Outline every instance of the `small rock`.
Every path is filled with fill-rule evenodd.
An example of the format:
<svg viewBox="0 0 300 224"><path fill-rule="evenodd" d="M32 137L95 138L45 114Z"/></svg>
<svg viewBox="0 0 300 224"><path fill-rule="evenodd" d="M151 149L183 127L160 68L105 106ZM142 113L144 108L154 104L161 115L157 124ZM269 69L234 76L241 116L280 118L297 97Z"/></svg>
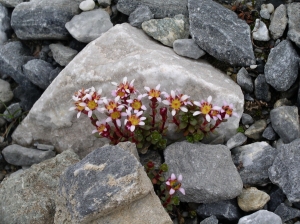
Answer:
<svg viewBox="0 0 300 224"><path fill-rule="evenodd" d="M205 55L205 52L197 45L193 39L177 39L179 40L175 40L173 44L173 50L179 55L195 59L197 59Z"/></svg>
<svg viewBox="0 0 300 224"><path fill-rule="evenodd" d="M242 217L239 221L238 224L268 224L282 224L282 221L280 217L272 212L271 212L264 210L260 210L250 215Z"/></svg>
<svg viewBox="0 0 300 224"><path fill-rule="evenodd" d="M245 125L253 124L254 120L251 115L244 113L242 115L242 124Z"/></svg>
<svg viewBox="0 0 300 224"><path fill-rule="evenodd" d="M271 99L271 92L269 90L269 86L267 82L266 81L265 75L260 74L255 80L254 83L255 89L254 94L255 92L256 99L266 101L264 102L269 102Z"/></svg>
<svg viewBox="0 0 300 224"><path fill-rule="evenodd" d="M267 5L263 4L261 6L260 15L261 17L268 20L269 18L270 20L270 13L268 9Z"/></svg>
<svg viewBox="0 0 300 224"><path fill-rule="evenodd" d="M69 47L67 47L61 44L50 44L49 47L51 50L53 54L53 57L56 62L62 66L66 66L77 54L79 52Z"/></svg>
<svg viewBox="0 0 300 224"><path fill-rule="evenodd" d="M300 32L299 28L300 14L300 3L298 2L292 2L294 3L287 4L288 23L288 31L287 35L289 39L293 41L299 48L300 46Z"/></svg>
<svg viewBox="0 0 300 224"><path fill-rule="evenodd" d="M0 116L0 127L3 127L7 122L4 118Z"/></svg>
<svg viewBox="0 0 300 224"><path fill-rule="evenodd" d="M299 123L298 110L296 106L282 106L271 110L270 115L272 126L275 131L280 137L285 144L290 142L298 138L299 138L300 132L299 127Z"/></svg>
<svg viewBox="0 0 300 224"><path fill-rule="evenodd" d="M82 1L79 5L79 7L82 11L86 11L93 10L95 8L95 4L94 0L84 0L86 1Z"/></svg>
<svg viewBox="0 0 300 224"><path fill-rule="evenodd" d="M251 93L253 92L253 83L252 79L248 74L247 70L243 67L242 67L237 74L237 82L241 87L244 91Z"/></svg>
<svg viewBox="0 0 300 224"><path fill-rule="evenodd" d="M10 122L19 117L22 115L22 110L19 103L16 103L9 105L6 109L3 114L3 118L7 120L9 122Z"/></svg>
<svg viewBox="0 0 300 224"><path fill-rule="evenodd" d="M51 83L58 75L62 70L63 69L58 67L56 68L50 72L49 77L49 82Z"/></svg>
<svg viewBox="0 0 300 224"><path fill-rule="evenodd" d="M272 14L274 11L274 5L272 3L268 3L266 6L266 8L267 8L269 13Z"/></svg>
<svg viewBox="0 0 300 224"><path fill-rule="evenodd" d="M188 38L189 34L189 26L187 18L186 18L182 15L177 15L173 18L155 19L143 22L142 25L142 29L150 36L159 41L163 44L167 46L173 47L173 44L175 40L180 39L184 39Z"/></svg>
<svg viewBox="0 0 300 224"><path fill-rule="evenodd" d="M150 20L154 18L154 14L151 11L148 6L143 5L139 5L129 16L128 20L131 25L135 27L141 28L143 22Z"/></svg>
<svg viewBox="0 0 300 224"><path fill-rule="evenodd" d="M55 156L55 152L53 151L42 151L34 149L27 148L14 144L10 145L3 149L2 153L4 157L7 162L13 165L20 166L29 166L33 164L36 164L53 157Z"/></svg>
<svg viewBox="0 0 300 224"><path fill-rule="evenodd" d="M0 79L0 108L1 112L2 110L5 106L5 104L12 100L14 96L9 83L7 81Z"/></svg>
<svg viewBox="0 0 300 224"><path fill-rule="evenodd" d="M227 146L229 150L236 147L240 146L246 142L247 141L247 137L242 133L238 133L232 137L227 141L226 146Z"/></svg>
<svg viewBox="0 0 300 224"><path fill-rule="evenodd" d="M282 36L286 28L287 22L288 22L286 6L283 4L282 4L278 7L277 7L275 11L269 27L270 33L273 39L276 40Z"/></svg>
<svg viewBox="0 0 300 224"><path fill-rule="evenodd" d="M250 69L256 69L257 67L257 65L250 65Z"/></svg>
<svg viewBox="0 0 300 224"><path fill-rule="evenodd" d="M52 150L53 151L54 150L54 146L50 145L42 144L36 144L35 147L36 145L37 149L45 151L51 151Z"/></svg>
<svg viewBox="0 0 300 224"><path fill-rule="evenodd" d="M283 203L286 198L285 193L284 195L283 190L276 186L275 185L269 194L270 198L270 199L267 204L267 206L268 210L274 212L278 206L282 203Z"/></svg>
<svg viewBox="0 0 300 224"><path fill-rule="evenodd" d="M288 99L284 98L282 99L280 99L276 101L274 105L274 109L282 106L292 106L291 100L290 102Z"/></svg>
<svg viewBox="0 0 300 224"><path fill-rule="evenodd" d="M270 39L269 32L267 27L265 23L259 19L256 19L255 26L253 29L252 33L253 35L253 39L259 41L269 41Z"/></svg>
<svg viewBox="0 0 300 224"><path fill-rule="evenodd" d="M219 222L217 218L215 218L217 217L213 215L209 217L200 222L200 224L218 224Z"/></svg>
<svg viewBox="0 0 300 224"><path fill-rule="evenodd" d="M292 208L288 206L287 206L283 203L281 203L276 209L274 212L276 214L280 216L282 220L283 221L285 222L289 220L293 219L297 217L300 217L300 210L298 209Z"/></svg>
<svg viewBox="0 0 300 224"><path fill-rule="evenodd" d="M249 138L251 138L257 140L261 139L262 135L262 133L265 129L267 125L267 122L264 120L258 120L247 129L244 134Z"/></svg>
<svg viewBox="0 0 300 224"><path fill-rule="evenodd" d="M243 189L242 193L238 196L237 201L239 206L243 211L247 212L254 211L262 209L265 205L270 199L270 196L266 193L262 191L261 191L254 187L250 187L250 188Z"/></svg>
<svg viewBox="0 0 300 224"><path fill-rule="evenodd" d="M294 97L297 93L299 88L299 84L300 83L296 82L287 90L282 92L280 92L280 98L285 98L289 99Z"/></svg>
<svg viewBox="0 0 300 224"><path fill-rule="evenodd" d="M276 140L278 137L277 133L276 133L272 127L272 126L270 123L264 131L262 135L262 137L268 140Z"/></svg>

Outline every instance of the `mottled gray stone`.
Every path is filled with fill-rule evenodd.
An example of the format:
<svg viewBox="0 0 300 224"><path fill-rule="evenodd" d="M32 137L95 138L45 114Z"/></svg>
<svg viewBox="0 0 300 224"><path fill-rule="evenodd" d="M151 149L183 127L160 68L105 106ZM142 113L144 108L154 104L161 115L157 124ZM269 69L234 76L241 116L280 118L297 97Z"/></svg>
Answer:
<svg viewBox="0 0 300 224"><path fill-rule="evenodd" d="M246 130L244 134L249 138L251 138L257 140L261 139L263 131L264 131L267 126L267 124L266 120L262 120L264 119L256 121L254 124L253 124Z"/></svg>
<svg viewBox="0 0 300 224"><path fill-rule="evenodd" d="M276 47L272 49L268 57L267 62L265 66L265 75L267 83L274 87L278 91L285 91L291 87L296 80L298 75L299 61L299 57L291 42L288 40L282 40Z"/></svg>
<svg viewBox="0 0 300 224"><path fill-rule="evenodd" d="M182 15L177 15L173 18L155 19L143 22L142 24L142 28L146 34L147 33L150 36L159 41L163 44L167 46L173 47L173 42L178 39L183 39L188 38L189 34L189 26L187 18L186 18Z"/></svg>
<svg viewBox="0 0 300 224"><path fill-rule="evenodd" d="M55 156L55 152L53 151L43 151L35 149L27 148L14 144L12 144L3 149L2 153L4 157L7 162L13 165L20 166L30 166L30 165L39 163L43 161L51 158Z"/></svg>
<svg viewBox="0 0 300 224"><path fill-rule="evenodd" d="M262 209L270 199L270 196L266 193L260 190L259 190L255 187L252 187L248 188L244 188L241 194L237 197L237 201L239 206L242 210L246 212L255 211Z"/></svg>
<svg viewBox="0 0 300 224"><path fill-rule="evenodd" d="M179 39L174 41L173 46L174 51L179 55L195 59L197 59L205 55L205 52L197 45L193 39Z"/></svg>
<svg viewBox="0 0 300 224"><path fill-rule="evenodd" d="M77 54L79 52L69 47L65 46L61 44L50 44L49 46L53 55L54 60L59 64L62 66L66 66Z"/></svg>
<svg viewBox="0 0 300 224"><path fill-rule="evenodd" d="M255 26L253 30L252 31L252 35L254 40L261 41L268 41L270 40L269 31L265 23L259 19L256 19Z"/></svg>
<svg viewBox="0 0 300 224"><path fill-rule="evenodd" d="M244 113L242 115L242 124L245 125L253 124L254 120L251 115Z"/></svg>
<svg viewBox="0 0 300 224"><path fill-rule="evenodd" d="M276 8L274 14L272 15L274 15L271 21L269 28L270 33L273 39L276 40L282 36L285 29L288 21L287 17L287 13L286 6L283 4L282 4Z"/></svg>
<svg viewBox="0 0 300 224"><path fill-rule="evenodd" d="M276 140L278 137L277 133L275 132L271 124L269 125L268 125L266 129L264 131L262 135L262 137L268 140Z"/></svg>
<svg viewBox="0 0 300 224"><path fill-rule="evenodd" d="M1 4L0 5L0 44L4 44L7 40L7 33L10 32L11 27L10 24L10 15L7 8Z"/></svg>
<svg viewBox="0 0 300 224"><path fill-rule="evenodd" d="M211 0L189 0L188 5L189 12L190 30L191 36L200 47L202 49L219 60L230 63L232 65L247 66L255 64L255 60L250 35L250 29L246 22L238 18L234 12Z"/></svg>
<svg viewBox="0 0 300 224"><path fill-rule="evenodd" d="M300 46L300 28L299 24L300 18L300 3L298 2L292 2L294 3L287 4L287 14L289 19L288 20L288 31L287 35L289 39L293 41L299 48Z"/></svg>
<svg viewBox="0 0 300 224"><path fill-rule="evenodd" d="M231 159L230 152L226 146L222 145L207 145L200 143L194 144L186 142L178 142L170 145L164 150L165 159L165 163L168 164L169 169L165 176L167 178L173 173L178 175L182 174L183 178L182 182L182 186L185 190L186 194L179 194L180 201L186 202L207 203L223 200L232 199L241 193L242 187L242 181Z"/></svg>
<svg viewBox="0 0 300 224"><path fill-rule="evenodd" d="M46 89L49 85L50 84L49 79L49 75L52 70L56 68L51 64L43 60L39 59L34 59L29 61L24 65L22 66L23 70L24 73L29 80L33 83L38 86L42 89Z"/></svg>
<svg viewBox="0 0 300 224"><path fill-rule="evenodd" d="M272 182L280 187L283 191L287 197L289 201L293 203L296 202L300 202L300 166L299 168L300 160L300 139L297 139L288 144L284 144L279 147L279 152L274 161L272 166L269 169L269 177Z"/></svg>
<svg viewBox="0 0 300 224"><path fill-rule="evenodd" d="M0 110L1 112L4 107L5 109L6 103L7 103L13 99L13 95L14 96L10 86L10 83L4 80L0 79Z"/></svg>
<svg viewBox="0 0 300 224"><path fill-rule="evenodd" d="M271 100L271 92L269 90L269 85L266 81L266 79L265 75L261 74L259 75L258 75L254 82L255 90L254 92L255 94L256 99L265 101L267 102Z"/></svg>
<svg viewBox="0 0 300 224"><path fill-rule="evenodd" d="M86 157L76 164L67 168L60 178L58 193L59 195L58 200L63 200L68 212L72 218L73 222L84 223L90 223L91 221L106 215L115 211L116 207L122 208L128 205L134 201L143 197L150 193L153 187L143 168L136 158L132 154L117 146L108 145L95 150L86 156Z"/></svg>
<svg viewBox="0 0 300 224"><path fill-rule="evenodd" d="M268 211L274 212L278 206L282 203L283 203L286 198L285 194L283 192L278 186L274 185L270 193L269 192L270 199L267 204Z"/></svg>
<svg viewBox="0 0 300 224"><path fill-rule="evenodd" d="M261 6L260 15L261 17L268 20L269 18L270 20L270 13L268 9L266 4L262 4Z"/></svg>
<svg viewBox="0 0 300 224"><path fill-rule="evenodd" d="M14 96L14 97L20 100L20 105L23 111L27 112L31 109L34 104L39 98L42 95L43 91L39 88L33 84L29 83L31 84L28 86L24 86L20 85L16 88L13 90Z"/></svg>
<svg viewBox="0 0 300 224"><path fill-rule="evenodd" d="M246 142L247 138L244 134L239 132L240 133L238 133L232 137L227 141L226 146L227 146L229 150L230 149L240 146Z"/></svg>
<svg viewBox="0 0 300 224"><path fill-rule="evenodd" d="M270 212L266 210L260 210L250 215L245 216L240 219L238 223L239 224L277 224L282 224L282 221L280 217L272 212Z"/></svg>
<svg viewBox="0 0 300 224"><path fill-rule="evenodd" d="M284 143L289 143L295 139L299 138L300 135L299 124L298 110L296 106L282 106L271 110L270 115L272 126L275 131L280 137Z"/></svg>
<svg viewBox="0 0 300 224"><path fill-rule="evenodd" d="M13 8L17 6L19 4L25 1L26 0L0 0L0 3L6 7Z"/></svg>
<svg viewBox="0 0 300 224"><path fill-rule="evenodd" d="M281 99L277 100L274 104L274 109L282 106L292 106L292 105L291 101L286 98Z"/></svg>
<svg viewBox="0 0 300 224"><path fill-rule="evenodd" d="M265 185L270 183L268 172L268 168L272 165L276 155L277 155L278 151L265 142L256 142L251 144L250 144L239 147L234 148L232 151L232 158L234 162L237 166L241 164L241 168L239 169L239 173L243 181L243 184L252 186L255 185Z"/></svg>
<svg viewBox="0 0 300 224"><path fill-rule="evenodd" d="M300 217L300 210L298 209L293 208L288 206L283 203L281 203L276 209L274 212L276 214L281 217L282 221L286 222L297 217Z"/></svg>
<svg viewBox="0 0 300 224"><path fill-rule="evenodd" d="M148 163L146 162L152 161L154 163L154 167L157 169L159 169L162 163L162 159L161 156L157 150L148 150L146 154L140 154L140 161L143 166L146 164Z"/></svg>
<svg viewBox="0 0 300 224"><path fill-rule="evenodd" d="M22 110L19 103L12 103L14 104L10 104L6 109L3 114L3 118L9 122L14 121L12 120L16 119L22 115Z"/></svg>
<svg viewBox="0 0 300 224"><path fill-rule="evenodd" d="M32 166L31 168L11 176L3 180L0 184L0 224L10 224L14 223L31 224L53 223L56 204L54 200L55 199L59 178L62 172L69 166L79 161L78 157L72 150L68 150L53 158Z"/></svg>
<svg viewBox="0 0 300 224"><path fill-rule="evenodd" d="M131 25L136 27L141 28L142 23L146 21L150 20L154 18L154 14L151 11L148 6L143 5L139 5L129 16L128 20Z"/></svg>
<svg viewBox="0 0 300 224"><path fill-rule="evenodd" d="M182 15L188 16L187 3L188 0L167 0L163 1L159 0L118 0L117 5L117 10L127 15L129 15L140 5L144 5L149 7L151 11L154 15L154 18L159 18L172 17L179 14L184 14Z"/></svg>
<svg viewBox="0 0 300 224"><path fill-rule="evenodd" d="M252 93L253 91L254 85L253 87L253 82L251 77L248 73L246 69L243 67L242 67L237 74L237 82L241 87L241 88L247 92Z"/></svg>
<svg viewBox="0 0 300 224"><path fill-rule="evenodd" d="M24 2L16 6L13 11L11 19L11 25L15 32L18 38L26 40L31 39L66 39L70 36L67 30L64 25L69 21L70 21L73 16L79 13L79 1L69 0L32 0L29 2Z"/></svg>
<svg viewBox="0 0 300 224"><path fill-rule="evenodd" d="M215 218L217 217L213 215L209 217L200 222L200 224L218 224L219 223L217 218Z"/></svg>
<svg viewBox="0 0 300 224"><path fill-rule="evenodd" d="M79 41L84 43L88 43L96 39L111 28L113 27L113 24L111 23L109 14L104 10L100 8L95 10L79 13L81 14L75 16L68 22L65 25L66 28L75 39Z"/></svg>
<svg viewBox="0 0 300 224"><path fill-rule="evenodd" d="M241 211L239 208L235 199L232 200L220 201L212 203L205 204L201 204L197 209L197 213L200 217L205 218L214 215L218 220L222 221L227 220L225 221L235 222L242 216Z"/></svg>

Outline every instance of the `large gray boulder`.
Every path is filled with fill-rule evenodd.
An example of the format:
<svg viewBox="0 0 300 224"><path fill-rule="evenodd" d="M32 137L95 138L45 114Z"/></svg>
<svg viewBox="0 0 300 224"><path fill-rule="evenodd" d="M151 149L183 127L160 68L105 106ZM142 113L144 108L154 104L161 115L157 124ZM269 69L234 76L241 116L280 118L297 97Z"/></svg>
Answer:
<svg viewBox="0 0 300 224"><path fill-rule="evenodd" d="M255 63L255 59L252 47L250 32L250 28L246 22L238 18L234 12L211 0L189 0L188 5L191 36L200 47L202 49L219 60L230 63L230 64L240 66L248 66Z"/></svg>
<svg viewBox="0 0 300 224"><path fill-rule="evenodd" d="M0 0L0 3L5 6L10 8L14 8L15 7L19 4L27 0Z"/></svg>
<svg viewBox="0 0 300 224"><path fill-rule="evenodd" d="M32 0L29 2L24 2L19 4L14 8L11 19L11 25L18 38L26 40L31 39L65 39L69 37L69 33L65 27L65 24L72 19L72 17L80 12L79 7L80 0L50 0L52 1L44 0Z"/></svg>
<svg viewBox="0 0 300 224"><path fill-rule="evenodd" d="M67 150L56 157L35 165L24 171L21 170L0 182L0 223L5 224L20 223L24 224L41 223L54 223L55 203L56 192L58 185L60 175L67 167L79 161L78 156L71 150Z"/></svg>
<svg viewBox="0 0 300 224"><path fill-rule="evenodd" d="M220 145L207 145L200 143L195 144L186 142L178 142L168 146L164 152L165 158L165 162L168 166L169 169L165 176L167 179L173 173L176 175L182 174L183 178L182 182L182 186L185 190L186 194L178 194L180 201L187 202L204 203L208 203L235 198L237 196L242 192L243 185L240 176L237 171L237 170L232 161L230 151L226 146Z"/></svg>
<svg viewBox="0 0 300 224"><path fill-rule="evenodd" d="M143 5L148 6L150 10L154 15L154 18L159 18L172 17L178 14L182 14L186 16L188 16L187 5L187 1L189 0L167 0L163 1L159 0L118 0L117 5L117 10L127 15L130 15L138 6Z"/></svg>
<svg viewBox="0 0 300 224"><path fill-rule="evenodd" d="M288 22L288 31L287 35L291 41L292 40L299 48L300 46L300 21L300 3L298 2L294 2L287 5L287 14L289 19Z"/></svg>

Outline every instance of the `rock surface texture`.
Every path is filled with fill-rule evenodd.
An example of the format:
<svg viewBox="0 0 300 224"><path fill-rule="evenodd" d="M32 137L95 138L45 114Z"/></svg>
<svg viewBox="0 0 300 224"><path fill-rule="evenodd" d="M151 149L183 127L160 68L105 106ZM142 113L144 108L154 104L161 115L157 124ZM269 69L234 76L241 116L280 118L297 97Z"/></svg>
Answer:
<svg viewBox="0 0 300 224"><path fill-rule="evenodd" d="M158 45L141 31L126 24L115 26L96 40L92 42L72 60L46 90L43 95L18 128L13 135L14 140L20 145L30 145L39 140L52 145L60 152L65 149L71 147L82 156L104 144L104 140L94 137L91 133L93 129L87 117L79 119L76 118L75 112L70 112L68 108L72 107L71 96L82 87L87 88L93 86L97 89L102 87L103 95L109 96L114 87L109 82L121 82L126 75L129 80L135 79L135 87L140 90L145 86L156 86L159 82L162 89L169 92L173 89L180 89L195 99L206 99L211 94L214 104L222 105L224 101L232 103L238 117L231 117L230 122L220 125L218 132L228 138L235 133L242 111L244 101L240 87L218 70L201 61L193 61L180 57L171 49ZM103 119L104 115L99 115L99 120ZM47 135L42 134L46 131Z"/></svg>

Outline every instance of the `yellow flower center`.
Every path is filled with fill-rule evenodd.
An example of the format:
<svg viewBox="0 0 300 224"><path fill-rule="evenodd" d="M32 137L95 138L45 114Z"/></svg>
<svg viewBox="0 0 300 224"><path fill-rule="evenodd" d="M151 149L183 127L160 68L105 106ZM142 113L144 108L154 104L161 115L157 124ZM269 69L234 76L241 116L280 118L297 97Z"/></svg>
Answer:
<svg viewBox="0 0 300 224"><path fill-rule="evenodd" d="M175 190L177 190L181 187L181 183L178 182L176 178L175 180L171 180L169 181L170 183L171 188Z"/></svg>
<svg viewBox="0 0 300 224"><path fill-rule="evenodd" d="M92 110L95 110L98 105L95 101L90 101L87 103L87 107Z"/></svg>
<svg viewBox="0 0 300 224"><path fill-rule="evenodd" d="M225 108L222 108L225 110L226 114L228 114L230 117L232 115L232 111L234 110L230 109L227 105Z"/></svg>
<svg viewBox="0 0 300 224"><path fill-rule="evenodd" d="M202 114L207 114L211 111L212 105L205 102L204 104L203 102L201 109L200 109Z"/></svg>
<svg viewBox="0 0 300 224"><path fill-rule="evenodd" d="M110 114L110 115L113 120L119 119L121 116L120 112L119 111L115 111Z"/></svg>
<svg viewBox="0 0 300 224"><path fill-rule="evenodd" d="M103 124L101 124L97 129L99 133L102 133L106 128L107 127Z"/></svg>
<svg viewBox="0 0 300 224"><path fill-rule="evenodd" d="M160 91L159 90L151 89L148 94L150 96L154 98L156 98L160 97Z"/></svg>
<svg viewBox="0 0 300 224"><path fill-rule="evenodd" d="M117 106L117 104L115 102L111 101L110 101L108 105L105 106L107 110L114 110Z"/></svg>
<svg viewBox="0 0 300 224"><path fill-rule="evenodd" d="M211 115L213 116L217 116L219 113L219 111L215 110L211 110Z"/></svg>
<svg viewBox="0 0 300 224"><path fill-rule="evenodd" d="M125 95L125 91L120 90L118 91L117 91L116 95L119 96L121 97L119 98L123 98Z"/></svg>
<svg viewBox="0 0 300 224"><path fill-rule="evenodd" d="M135 99L134 100L131 104L131 107L135 110L140 110L140 109L142 106L142 104L139 100Z"/></svg>
<svg viewBox="0 0 300 224"><path fill-rule="evenodd" d="M131 115L128 119L131 123L131 124L135 126L139 124L140 120L136 115Z"/></svg>
<svg viewBox="0 0 300 224"><path fill-rule="evenodd" d="M181 106L181 102L178 98L174 98L176 99L173 99L171 103L171 107L176 110L179 110Z"/></svg>
<svg viewBox="0 0 300 224"><path fill-rule="evenodd" d="M77 110L79 111L83 111L85 108L84 107L79 105L79 102L76 102L75 105Z"/></svg>

